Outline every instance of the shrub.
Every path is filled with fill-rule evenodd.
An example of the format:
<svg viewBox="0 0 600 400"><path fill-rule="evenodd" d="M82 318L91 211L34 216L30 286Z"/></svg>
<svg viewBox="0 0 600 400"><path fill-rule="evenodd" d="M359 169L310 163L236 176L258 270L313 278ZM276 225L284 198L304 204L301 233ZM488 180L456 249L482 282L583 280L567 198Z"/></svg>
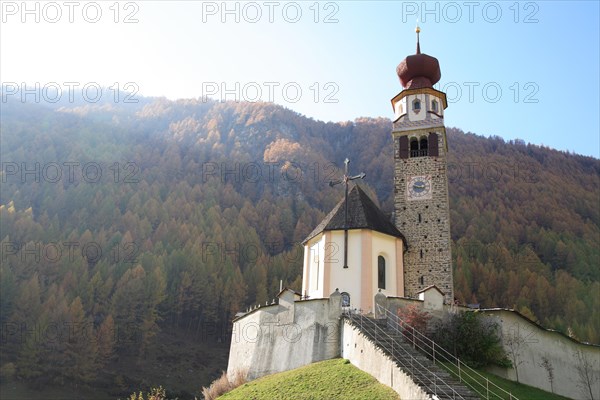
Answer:
<svg viewBox="0 0 600 400"><path fill-rule="evenodd" d="M497 365L503 367L510 367L511 363L502 345L499 333L499 326L490 318L484 316L478 312L460 312L446 314L435 326L433 337L438 344L471 367L476 368L492 365Z"/></svg>
<svg viewBox="0 0 600 400"><path fill-rule="evenodd" d="M141 390L138 395L134 393L130 395L129 400L166 400L166 395L165 390L161 387L157 388L152 388L151 391L146 394L145 398Z"/></svg>
<svg viewBox="0 0 600 400"><path fill-rule="evenodd" d="M239 370L235 372L232 382L228 377L226 372L222 373L221 377L212 382L208 388L204 387L202 389L202 393L204 397L204 400L215 400L220 396L238 387L246 382L247 373L244 371L239 371Z"/></svg>
<svg viewBox="0 0 600 400"><path fill-rule="evenodd" d="M0 379L4 382L13 380L15 376L16 372L16 367L14 363L5 363L7 364L3 364L0 368Z"/></svg>
<svg viewBox="0 0 600 400"><path fill-rule="evenodd" d="M432 316L427 312L421 310L416 304L413 304L400 308L399 308L397 313L399 318L409 325L421 334L426 335L427 325ZM411 340L412 340L412 329L404 327L403 332L404 336Z"/></svg>

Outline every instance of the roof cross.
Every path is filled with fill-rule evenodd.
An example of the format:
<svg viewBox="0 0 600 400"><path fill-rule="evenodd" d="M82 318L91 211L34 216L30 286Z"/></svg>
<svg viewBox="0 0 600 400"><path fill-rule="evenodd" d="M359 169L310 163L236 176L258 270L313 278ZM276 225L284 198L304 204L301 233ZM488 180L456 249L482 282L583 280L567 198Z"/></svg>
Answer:
<svg viewBox="0 0 600 400"><path fill-rule="evenodd" d="M344 210L344 263L343 268L348 268L347 258L348 258L348 205L348 188L349 182L358 179L362 179L367 175L363 172L358 175L354 176L349 176L348 166L350 161L347 157L344 162L345 165L344 174L342 178L338 180L329 182L330 187L343 183L345 185Z"/></svg>
<svg viewBox="0 0 600 400"><path fill-rule="evenodd" d="M415 31L417 35L417 45L416 54L421 54L420 47L419 35L421 30L419 26L419 20L417 17L417 22Z"/></svg>

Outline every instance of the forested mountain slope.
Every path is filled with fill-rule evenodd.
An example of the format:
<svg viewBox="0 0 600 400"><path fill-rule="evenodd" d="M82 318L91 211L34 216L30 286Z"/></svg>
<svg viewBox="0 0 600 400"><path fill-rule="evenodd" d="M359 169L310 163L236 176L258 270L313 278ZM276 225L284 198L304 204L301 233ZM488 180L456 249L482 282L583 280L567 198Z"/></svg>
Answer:
<svg viewBox="0 0 600 400"><path fill-rule="evenodd" d="M392 211L393 162L389 119L358 119L352 122L324 124L273 104L226 103L145 98L137 104L70 105L52 106L11 102L2 104L1 144L2 180L0 203L2 262L0 271L1 319L3 330L2 363L13 363L17 374L31 382L93 382L103 379L124 358L142 360L159 345L158 333L175 330L202 335L210 325L215 340L228 340L230 321L234 314L250 305L270 301L279 290L279 283L300 289L302 254L300 243L342 196L342 188L329 188L328 181L338 177L344 158L350 157L352 172L367 172L363 185L388 213ZM599 320L600 298L600 160L540 147L469 134L448 128L450 201L456 295L461 302L515 308L546 326L600 344ZM42 340L24 332L22 327L50 330L66 340Z"/></svg>

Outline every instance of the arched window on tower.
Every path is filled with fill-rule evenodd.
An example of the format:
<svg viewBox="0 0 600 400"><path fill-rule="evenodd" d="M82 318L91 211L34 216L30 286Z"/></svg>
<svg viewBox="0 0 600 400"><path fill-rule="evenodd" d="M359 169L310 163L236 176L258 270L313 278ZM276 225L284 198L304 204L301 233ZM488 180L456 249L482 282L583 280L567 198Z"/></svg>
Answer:
<svg viewBox="0 0 600 400"><path fill-rule="evenodd" d="M428 141L427 137L423 137L420 139L419 146L419 150L420 156L427 156L428 154Z"/></svg>
<svg viewBox="0 0 600 400"><path fill-rule="evenodd" d="M420 111L421 107L421 101L419 99L415 99L413 102L413 111L417 113Z"/></svg>
<svg viewBox="0 0 600 400"><path fill-rule="evenodd" d="M411 138L410 141L410 156L413 157L418 157L419 151L419 142L417 138Z"/></svg>
<svg viewBox="0 0 600 400"><path fill-rule="evenodd" d="M435 100L433 100L432 103L432 111L437 113L438 111L438 102Z"/></svg>
<svg viewBox="0 0 600 400"><path fill-rule="evenodd" d="M382 255L378 256L378 288L382 289L386 289L386 266L385 259Z"/></svg>

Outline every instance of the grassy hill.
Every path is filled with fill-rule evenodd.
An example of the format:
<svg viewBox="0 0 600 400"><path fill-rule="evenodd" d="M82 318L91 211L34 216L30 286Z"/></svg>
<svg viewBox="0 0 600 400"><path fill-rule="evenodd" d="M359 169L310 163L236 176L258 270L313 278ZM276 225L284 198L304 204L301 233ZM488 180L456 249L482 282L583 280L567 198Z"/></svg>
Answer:
<svg viewBox="0 0 600 400"><path fill-rule="evenodd" d="M348 360L340 359L333 359L316 363L293 370L267 376L245 384L218 398L225 400L274 399L338 399L388 400L399 399L398 395L390 388L379 383L376 379L352 365Z"/></svg>

